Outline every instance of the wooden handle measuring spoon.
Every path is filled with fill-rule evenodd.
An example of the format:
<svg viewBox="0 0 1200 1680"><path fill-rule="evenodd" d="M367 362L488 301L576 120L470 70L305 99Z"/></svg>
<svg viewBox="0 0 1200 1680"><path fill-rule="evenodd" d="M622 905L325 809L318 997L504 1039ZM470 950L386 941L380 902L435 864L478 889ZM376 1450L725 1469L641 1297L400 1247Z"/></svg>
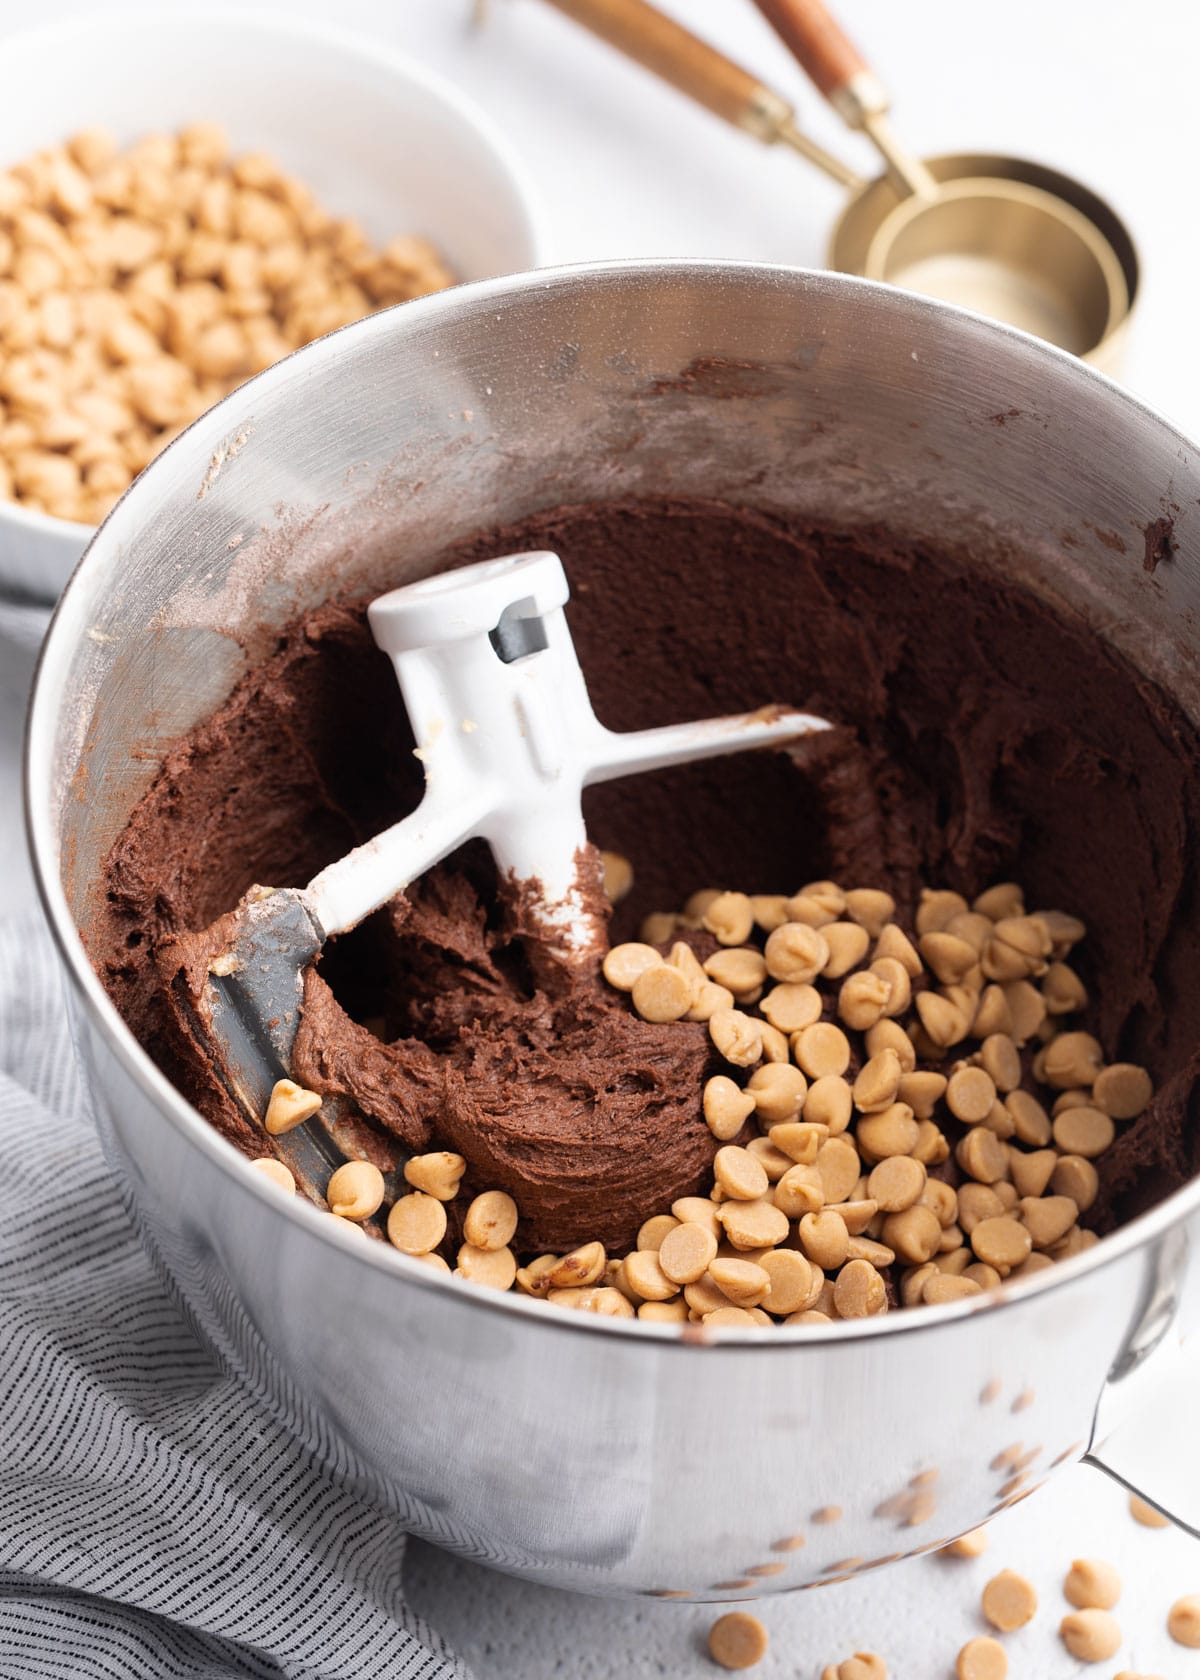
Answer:
<svg viewBox="0 0 1200 1680"><path fill-rule="evenodd" d="M887 91L821 0L754 0L759 10L780 36L822 94L850 127L867 133L885 161L892 176L904 193L931 199L937 196L937 183L924 164L896 141L887 118L890 102Z"/></svg>
<svg viewBox="0 0 1200 1680"><path fill-rule="evenodd" d="M858 174L798 129L795 111L785 98L753 75L645 0L549 0L557 9L719 117L768 144L780 142L793 148L841 185L855 189L863 184Z"/></svg>

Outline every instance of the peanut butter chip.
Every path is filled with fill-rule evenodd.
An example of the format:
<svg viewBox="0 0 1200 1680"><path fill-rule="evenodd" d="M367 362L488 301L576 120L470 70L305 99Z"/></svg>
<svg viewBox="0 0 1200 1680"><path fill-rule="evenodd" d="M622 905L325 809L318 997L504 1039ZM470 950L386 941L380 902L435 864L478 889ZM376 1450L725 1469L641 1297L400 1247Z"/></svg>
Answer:
<svg viewBox="0 0 1200 1680"><path fill-rule="evenodd" d="M822 935L814 928L798 922L788 922L770 934L765 942L764 953L767 970L771 978L783 982L799 984L810 984L821 972L829 958L829 949Z"/></svg>
<svg viewBox="0 0 1200 1680"><path fill-rule="evenodd" d="M851 974L844 982L839 993L837 1009L839 1017L852 1030L865 1031L877 1023L887 1012L893 997L893 987L889 980L872 969Z"/></svg>
<svg viewBox="0 0 1200 1680"><path fill-rule="evenodd" d="M805 1121L794 1121L771 1124L768 1136L773 1146L788 1157L793 1163L811 1165L815 1160L818 1148L828 1134L828 1128Z"/></svg>
<svg viewBox="0 0 1200 1680"><path fill-rule="evenodd" d="M902 1072L899 1056L893 1048L884 1048L865 1063L854 1082L852 1094L854 1104L861 1113L874 1113L889 1107L895 1101Z"/></svg>
<svg viewBox="0 0 1200 1680"><path fill-rule="evenodd" d="M711 1040L724 1059L737 1066L748 1067L758 1062L762 1055L762 1041L761 1024L752 1017L737 1009L721 1009L714 1012L708 1023Z"/></svg>
<svg viewBox="0 0 1200 1680"><path fill-rule="evenodd" d="M876 1269L867 1260L855 1259L847 1262L839 1272L834 1288L834 1304L839 1317L846 1319L877 1315L887 1311L887 1298L884 1283Z"/></svg>
<svg viewBox="0 0 1200 1680"><path fill-rule="evenodd" d="M843 1075L850 1062L851 1046L844 1032L832 1023L818 1022L802 1030L793 1042L793 1054L802 1071L814 1080Z"/></svg>
<svg viewBox="0 0 1200 1680"><path fill-rule="evenodd" d="M734 1002L733 994L726 988L707 981L703 985L699 986L693 995L693 1003L686 1017L689 1021L707 1023L718 1009L732 1009Z"/></svg>
<svg viewBox="0 0 1200 1680"><path fill-rule="evenodd" d="M799 1069L786 1063L774 1063L757 1069L747 1082L747 1094L751 1096L761 1120L769 1124L795 1120L800 1114L807 1092L807 1082Z"/></svg>
<svg viewBox="0 0 1200 1680"><path fill-rule="evenodd" d="M973 1179L986 1184L993 1184L1007 1176L1008 1158L1004 1143L985 1127L976 1126L960 1140L956 1150L956 1158L959 1164Z"/></svg>
<svg viewBox="0 0 1200 1680"><path fill-rule="evenodd" d="M853 1110L851 1086L839 1075L830 1074L816 1077L810 1086L803 1110L805 1122L826 1126L831 1136L838 1136L847 1129Z"/></svg>
<svg viewBox="0 0 1200 1680"><path fill-rule="evenodd" d="M844 914L851 920L863 927L872 939L877 939L894 916L896 907L894 897L880 889L860 888L846 891L844 901Z"/></svg>
<svg viewBox="0 0 1200 1680"><path fill-rule="evenodd" d="M798 1239L806 1258L824 1271L831 1272L842 1266L848 1258L850 1237L845 1223L832 1209L803 1214L798 1223Z"/></svg>
<svg viewBox="0 0 1200 1680"><path fill-rule="evenodd" d="M824 975L830 979L841 978L863 961L869 949L870 937L866 929L851 921L829 923L821 929L821 936L825 940L829 953L823 968Z"/></svg>
<svg viewBox="0 0 1200 1680"><path fill-rule="evenodd" d="M1079 1209L1071 1198L1064 1196L1026 1196L1017 1204L1020 1219L1030 1233L1034 1248L1046 1249L1066 1236L1076 1222Z"/></svg>
<svg viewBox="0 0 1200 1680"><path fill-rule="evenodd" d="M1066 1032L1051 1041L1040 1054L1040 1078L1056 1089L1063 1090L1078 1086L1091 1086L1099 1074L1103 1065L1103 1049L1093 1036L1084 1032Z"/></svg>
<svg viewBox="0 0 1200 1680"><path fill-rule="evenodd" d="M727 1196L740 1200L750 1201L766 1195L768 1191L769 1181L766 1171L759 1161L746 1149L733 1145L726 1145L716 1152L713 1164L715 1179Z"/></svg>
<svg viewBox="0 0 1200 1680"><path fill-rule="evenodd" d="M760 1304L770 1313L776 1316L784 1316L807 1308L819 1288L818 1275L805 1256L792 1249L778 1248L765 1254L758 1263L769 1279L769 1287Z"/></svg>
<svg viewBox="0 0 1200 1680"><path fill-rule="evenodd" d="M646 1022L667 1023L680 1020L686 1015L692 1004L694 989L687 976L678 968L665 963L644 970L635 980L632 987L632 1001L637 1012Z"/></svg>
<svg viewBox="0 0 1200 1680"><path fill-rule="evenodd" d="M711 1263L707 1274L712 1283L734 1304L744 1308L758 1306L770 1289L770 1276L764 1269L749 1260L718 1258Z"/></svg>
<svg viewBox="0 0 1200 1680"><path fill-rule="evenodd" d="M760 1011L767 1021L785 1033L791 1034L817 1022L822 1014L822 995L811 985L785 982L774 985L761 1000Z"/></svg>
<svg viewBox="0 0 1200 1680"><path fill-rule="evenodd" d="M902 1075L897 1093L900 1100L908 1104L918 1119L930 1119L937 1103L945 1093L948 1082L946 1076L933 1070L916 1070Z"/></svg>
<svg viewBox="0 0 1200 1680"><path fill-rule="evenodd" d="M326 1191L326 1199L331 1213L356 1222L369 1218L382 1204L385 1189L383 1176L378 1167L366 1161L352 1161L344 1164L331 1175Z"/></svg>
<svg viewBox="0 0 1200 1680"><path fill-rule="evenodd" d="M1170 1519L1150 1504L1132 1493L1129 1497L1129 1509L1133 1519L1143 1526L1154 1529L1163 1529L1171 1526Z"/></svg>
<svg viewBox="0 0 1200 1680"><path fill-rule="evenodd" d="M665 1302L642 1302L636 1309L637 1318L644 1321L669 1323L686 1323L688 1319L688 1308L685 1301L676 1298Z"/></svg>
<svg viewBox="0 0 1200 1680"><path fill-rule="evenodd" d="M800 1219L803 1215L821 1210L826 1198L824 1182L815 1161L811 1164L798 1163L787 1171L774 1187L773 1196L776 1207L790 1219Z"/></svg>
<svg viewBox="0 0 1200 1680"><path fill-rule="evenodd" d="M261 1175L289 1194L294 1194L296 1190L296 1183L293 1175L283 1162L274 1157L263 1157L251 1161L250 1165Z"/></svg>
<svg viewBox="0 0 1200 1680"><path fill-rule="evenodd" d="M1083 1106L1077 1106L1065 1110L1056 1117L1053 1123L1054 1142L1063 1153L1092 1159L1104 1153L1112 1144L1115 1138L1114 1121L1100 1109Z"/></svg>
<svg viewBox="0 0 1200 1680"><path fill-rule="evenodd" d="M980 1636L970 1640L960 1649L956 1661L956 1680L1005 1680L1008 1673L1008 1661L1006 1653L1000 1643L989 1636Z"/></svg>
<svg viewBox="0 0 1200 1680"><path fill-rule="evenodd" d="M273 1136L286 1134L313 1116L321 1108L322 1098L318 1093L305 1089L289 1079L281 1079L273 1086L264 1119L265 1130Z"/></svg>
<svg viewBox="0 0 1200 1680"><path fill-rule="evenodd" d="M738 1328L753 1328L759 1326L761 1322L755 1315L758 1309L745 1309L728 1304L704 1315L703 1321L706 1326ZM734 1583L735 1587L751 1584L745 1581ZM769 1324L769 1319L764 1321Z"/></svg>
<svg viewBox="0 0 1200 1680"><path fill-rule="evenodd" d="M960 1558L974 1558L982 1555L987 1550L989 1539L986 1528L980 1527L961 1536L940 1549L942 1555Z"/></svg>
<svg viewBox="0 0 1200 1680"><path fill-rule="evenodd" d="M703 1095L703 1109L706 1122L714 1137L727 1142L738 1134L751 1114L755 1111L756 1103L753 1095L744 1091L729 1077L717 1074L706 1082Z"/></svg>
<svg viewBox="0 0 1200 1680"><path fill-rule="evenodd" d="M1096 1106L1115 1120L1129 1120L1138 1117L1149 1104L1153 1095L1153 1085L1147 1072L1142 1067L1126 1063L1115 1063L1104 1069L1094 1080L1092 1095Z"/></svg>
<svg viewBox="0 0 1200 1680"><path fill-rule="evenodd" d="M1189 1648L1200 1648L1200 1595L1190 1595L1179 1598L1171 1607L1168 1618L1168 1632L1176 1643Z"/></svg>
<svg viewBox="0 0 1200 1680"><path fill-rule="evenodd" d="M760 1662L768 1649L768 1637L765 1625L757 1618L744 1612L731 1612L719 1618L710 1629L708 1640L709 1651L714 1661L720 1666L731 1671L748 1669Z"/></svg>
<svg viewBox="0 0 1200 1680"><path fill-rule="evenodd" d="M695 1281L702 1277L718 1253L718 1241L711 1231L696 1223L681 1223L665 1236L658 1250L660 1267L667 1279L681 1286Z"/></svg>
<svg viewBox="0 0 1200 1680"><path fill-rule="evenodd" d="M505 1248L515 1234L518 1221L518 1209L511 1196L501 1190L486 1191L473 1199L467 1210L462 1231L468 1243L478 1248L499 1250Z"/></svg>
<svg viewBox="0 0 1200 1680"><path fill-rule="evenodd" d="M919 994L916 1000L916 1007L922 1026L931 1042L940 1049L948 1049L966 1037L970 1024L965 1015L956 1005L936 992L926 991Z"/></svg>
<svg viewBox="0 0 1200 1680"><path fill-rule="evenodd" d="M1109 1610L1117 1603L1121 1595L1122 1585L1119 1575L1112 1565L1101 1560L1075 1559L1063 1582L1063 1593L1068 1602L1076 1608Z"/></svg>
<svg viewBox="0 0 1200 1680"><path fill-rule="evenodd" d="M641 1300L654 1301L667 1300L678 1293L679 1286L664 1270L661 1263L661 1251L636 1251L626 1257L623 1267L625 1277L630 1287Z"/></svg>
<svg viewBox="0 0 1200 1680"><path fill-rule="evenodd" d="M742 946L749 939L754 927L754 914L750 899L746 894L738 892L724 892L718 894L709 904L702 917L702 925L718 939L719 943L726 946Z"/></svg>
<svg viewBox="0 0 1200 1680"><path fill-rule="evenodd" d="M995 885L980 893L974 901L972 907L973 911L986 916L995 923L1006 917L1024 915L1024 898L1020 885L1012 882L1003 882Z"/></svg>
<svg viewBox="0 0 1200 1680"><path fill-rule="evenodd" d="M733 948L719 950L706 960L701 974L727 988L739 999L749 996L763 986L767 977L766 963L761 953L755 948Z"/></svg>
<svg viewBox="0 0 1200 1680"><path fill-rule="evenodd" d="M1033 1617L1037 1608L1037 1595L1031 1583L1021 1575L1011 1570L1003 1570L987 1583L982 1593L981 1606L984 1617L993 1626L1002 1632L1011 1632L1027 1624Z"/></svg>
<svg viewBox="0 0 1200 1680"><path fill-rule="evenodd" d="M605 979L618 990L631 993L639 975L664 964L663 956L652 945L638 942L629 942L612 947L605 956L602 967Z"/></svg>
<svg viewBox="0 0 1200 1680"><path fill-rule="evenodd" d="M829 1665L822 1671L822 1680L889 1680L885 1660L874 1652L859 1652L835 1665Z"/></svg>
<svg viewBox="0 0 1200 1680"><path fill-rule="evenodd" d="M612 851L601 851L604 890L611 903L615 905L625 898L632 889L634 878L633 869L629 859L623 855Z"/></svg>
<svg viewBox="0 0 1200 1680"><path fill-rule="evenodd" d="M411 1157L404 1165L404 1178L414 1188L445 1202L453 1200L457 1194L466 1166L465 1158L455 1152L439 1151Z"/></svg>
<svg viewBox="0 0 1200 1680"><path fill-rule="evenodd" d="M978 951L973 944L943 929L923 935L918 942L918 951L925 964L943 985L958 984L979 960Z"/></svg>
<svg viewBox="0 0 1200 1680"><path fill-rule="evenodd" d="M1043 1148L1051 1142L1052 1130L1050 1118L1042 1105L1030 1094L1021 1090L1013 1090L1006 1096L1005 1105L1012 1119L1016 1137L1024 1144L1037 1148Z"/></svg>
<svg viewBox="0 0 1200 1680"><path fill-rule="evenodd" d="M934 1305L957 1301L982 1293L979 1283L967 1277L940 1272L935 1268L930 1268L930 1272L924 1280L920 1298L925 1304Z"/></svg>
<svg viewBox="0 0 1200 1680"><path fill-rule="evenodd" d="M1117 1652L1122 1642L1122 1633L1115 1619L1107 1611L1099 1609L1084 1609L1071 1612L1061 1620L1059 1631L1061 1639L1070 1653L1080 1661L1092 1663L1108 1660Z"/></svg>
<svg viewBox="0 0 1200 1680"><path fill-rule="evenodd" d="M922 1265L938 1253L942 1235L942 1228L935 1213L929 1208L917 1203L902 1211L890 1214L884 1220L882 1227L883 1240L907 1265Z"/></svg>
<svg viewBox="0 0 1200 1680"><path fill-rule="evenodd" d="M867 1180L867 1195L876 1202L879 1210L885 1213L899 1213L918 1203L926 1183L926 1169L911 1157L898 1155L887 1158L874 1167Z"/></svg>
<svg viewBox="0 0 1200 1680"><path fill-rule="evenodd" d="M751 895L750 902L756 925L768 934L788 920L787 896L779 894L774 895Z"/></svg>
<svg viewBox="0 0 1200 1680"><path fill-rule="evenodd" d="M788 1235L788 1218L771 1198L765 1197L751 1201L728 1199L718 1210L718 1216L728 1241L739 1251L767 1249L785 1241Z"/></svg>
<svg viewBox="0 0 1200 1680"><path fill-rule="evenodd" d="M860 1175L861 1164L857 1151L849 1140L843 1137L832 1137L819 1147L815 1166L823 1189L825 1201L830 1204L844 1202L851 1196Z"/></svg>
<svg viewBox="0 0 1200 1680"><path fill-rule="evenodd" d="M996 1100L997 1090L992 1077L981 1067L961 1068L950 1076L946 1092L946 1104L957 1119L972 1125L980 1123L988 1117Z"/></svg>
<svg viewBox="0 0 1200 1680"><path fill-rule="evenodd" d="M918 1124L907 1104L897 1102L879 1113L867 1115L860 1119L856 1131L856 1141L863 1155L873 1161L909 1154L917 1144L919 1133Z"/></svg>
<svg viewBox="0 0 1200 1680"><path fill-rule="evenodd" d="M387 1222L387 1235L393 1246L410 1255L421 1256L434 1250L445 1236L447 1225L445 1208L438 1199L418 1191L399 1198L389 1211Z"/></svg>
<svg viewBox="0 0 1200 1680"><path fill-rule="evenodd" d="M507 1247L487 1250L465 1242L458 1250L456 1275L490 1288L505 1291L512 1287L517 1269L515 1257Z"/></svg>
<svg viewBox="0 0 1200 1680"><path fill-rule="evenodd" d="M636 1249L659 1251L666 1236L678 1226L679 1222L673 1215L657 1215L644 1222L639 1230Z"/></svg>
<svg viewBox="0 0 1200 1680"><path fill-rule="evenodd" d="M575 1249L563 1257L547 1272L548 1285L557 1289L592 1286L597 1283L605 1274L607 1257L603 1245L598 1242L591 1242Z"/></svg>
<svg viewBox="0 0 1200 1680"><path fill-rule="evenodd" d="M1003 1273L1028 1258L1033 1246L1031 1232L1011 1217L1005 1215L980 1221L971 1234L971 1246L980 1260L995 1267Z"/></svg>
<svg viewBox="0 0 1200 1680"><path fill-rule="evenodd" d="M1097 1170L1090 1161L1078 1155L1062 1155L1053 1171L1050 1182L1055 1193L1068 1196L1074 1201L1081 1212L1085 1212L1093 1205L1099 1190L1099 1178Z"/></svg>

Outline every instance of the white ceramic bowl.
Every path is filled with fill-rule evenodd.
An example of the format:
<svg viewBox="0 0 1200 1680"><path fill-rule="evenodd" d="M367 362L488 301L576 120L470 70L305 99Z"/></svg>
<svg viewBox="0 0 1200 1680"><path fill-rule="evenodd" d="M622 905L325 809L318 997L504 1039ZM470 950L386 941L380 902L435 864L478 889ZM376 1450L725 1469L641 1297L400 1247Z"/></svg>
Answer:
<svg viewBox="0 0 1200 1680"><path fill-rule="evenodd" d="M235 151L266 150L309 186L332 213L357 218L376 242L409 232L428 236L463 281L536 267L542 256L534 204L521 167L490 120L446 81L383 45L269 12L225 10L111 12L99 10L3 40L5 93L0 105L0 169L91 124L104 125L125 143L150 130L174 130L192 120L216 120L227 128ZM56 597L92 535L93 528L0 503L0 589L48 601Z"/></svg>

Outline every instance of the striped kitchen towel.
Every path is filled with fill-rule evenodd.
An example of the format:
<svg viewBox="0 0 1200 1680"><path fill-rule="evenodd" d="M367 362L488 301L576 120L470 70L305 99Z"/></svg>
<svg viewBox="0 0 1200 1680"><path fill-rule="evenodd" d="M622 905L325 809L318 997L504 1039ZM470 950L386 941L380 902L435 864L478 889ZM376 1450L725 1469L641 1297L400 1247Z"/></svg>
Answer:
<svg viewBox="0 0 1200 1680"><path fill-rule="evenodd" d="M404 1601L402 1585L403 1540L391 1516L365 1503L335 1476L313 1468L293 1442L262 1416L195 1339L137 1243L80 1102L79 1077L65 1026L60 978L49 935L38 913L0 922L0 1680L213 1680L226 1676L287 1677L291 1680L469 1680L464 1667Z"/></svg>

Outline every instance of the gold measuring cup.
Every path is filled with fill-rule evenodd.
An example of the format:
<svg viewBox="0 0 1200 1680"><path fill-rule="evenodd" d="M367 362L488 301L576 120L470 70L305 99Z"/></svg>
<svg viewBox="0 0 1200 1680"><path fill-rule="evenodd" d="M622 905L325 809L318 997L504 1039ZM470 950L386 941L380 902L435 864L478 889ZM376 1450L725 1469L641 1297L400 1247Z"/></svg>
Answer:
<svg viewBox="0 0 1200 1680"><path fill-rule="evenodd" d="M1139 263L1132 237L1114 210L1083 184L1037 163L1000 155L969 153L919 160L904 151L889 127L887 92L820 0L755 0L761 10L844 121L870 138L887 164L881 177L867 181L803 132L789 100L645 0L549 0L552 5L706 108L766 144L785 143L853 194L833 230L826 259L830 268L890 281L1008 321L1113 372L1124 344L1139 281Z"/></svg>

